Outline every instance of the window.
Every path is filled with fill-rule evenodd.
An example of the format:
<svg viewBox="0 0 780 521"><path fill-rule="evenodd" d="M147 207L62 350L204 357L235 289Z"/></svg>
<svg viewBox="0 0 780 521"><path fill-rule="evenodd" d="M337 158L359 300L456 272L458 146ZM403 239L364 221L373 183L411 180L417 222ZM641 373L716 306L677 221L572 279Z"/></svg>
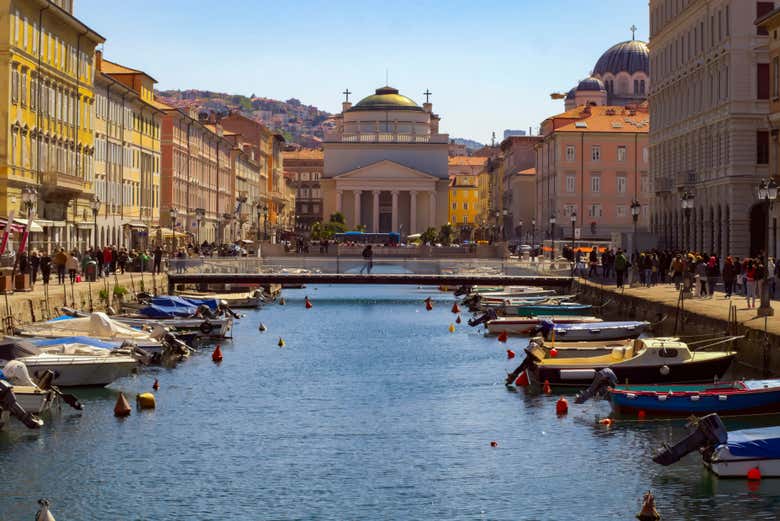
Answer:
<svg viewBox="0 0 780 521"><path fill-rule="evenodd" d="M568 193L574 193L576 190L575 186L576 180L576 179L575 175L567 175L565 181L566 185L565 186L565 191Z"/></svg>
<svg viewBox="0 0 780 521"><path fill-rule="evenodd" d="M575 147L574 145L567 145L566 148L566 161L571 162L575 161L576 152Z"/></svg>
<svg viewBox="0 0 780 521"><path fill-rule="evenodd" d="M464 210L468 210L468 202L464 202L463 204L463 208Z"/></svg>
<svg viewBox="0 0 780 521"><path fill-rule="evenodd" d="M772 61L772 83L771 87L772 91L772 98L777 99L780 95L780 57L775 56Z"/></svg>
<svg viewBox="0 0 780 521"><path fill-rule="evenodd" d="M600 146L598 145L594 145L591 147L591 151L592 161L599 161L600 159Z"/></svg>
<svg viewBox="0 0 780 521"><path fill-rule="evenodd" d="M457 209L457 202L453 202L452 205L452 209L455 210Z"/></svg>
<svg viewBox="0 0 780 521"><path fill-rule="evenodd" d="M572 204L565 204L564 207L563 212L564 210L564 216L570 216L575 214L576 212L577 206Z"/></svg>
<svg viewBox="0 0 780 521"><path fill-rule="evenodd" d="M622 175L620 175L616 177L616 185L617 193L621 194L625 194L626 193L627 185L627 180L626 176Z"/></svg>
<svg viewBox="0 0 780 521"><path fill-rule="evenodd" d="M12 76L11 85L11 99L12 103L16 103L18 99L19 93L19 73L17 64L13 64Z"/></svg>
<svg viewBox="0 0 780 521"><path fill-rule="evenodd" d="M775 7L773 1L760 1L756 3L756 19L760 18L764 15L772 11ZM767 28L757 27L757 35L768 35Z"/></svg>
<svg viewBox="0 0 780 521"><path fill-rule="evenodd" d="M649 193L650 191L650 179L648 175L643 173L640 177L640 191L643 193Z"/></svg>
<svg viewBox="0 0 780 521"><path fill-rule="evenodd" d="M757 99L768 99L769 97L770 86L769 85L769 64L765 63L758 63L757 66Z"/></svg>
<svg viewBox="0 0 780 521"><path fill-rule="evenodd" d="M462 221L465 224L469 223L468 222L468 216L466 215L464 215Z"/></svg>
<svg viewBox="0 0 780 521"><path fill-rule="evenodd" d="M593 204L591 204L588 211L588 216L591 217L601 217L602 213L601 204L597 203Z"/></svg>
<svg viewBox="0 0 780 521"><path fill-rule="evenodd" d="M594 193L599 193L600 191L600 175L596 174L592 174L591 177L591 192Z"/></svg>
<svg viewBox="0 0 780 521"><path fill-rule="evenodd" d="M27 80L28 74L26 68L23 68L21 74L21 79L20 98L22 107L27 105Z"/></svg>
<svg viewBox="0 0 780 521"><path fill-rule="evenodd" d="M624 205L620 205L616 206L616 216L619 217L625 217L626 215L626 206Z"/></svg>
<svg viewBox="0 0 780 521"><path fill-rule="evenodd" d="M617 160L623 162L621 161L626 161L627 153L627 147L623 145L617 147Z"/></svg>
<svg viewBox="0 0 780 521"><path fill-rule="evenodd" d="M769 160L769 131L757 131L757 147L756 151L757 155L757 164L768 164Z"/></svg>

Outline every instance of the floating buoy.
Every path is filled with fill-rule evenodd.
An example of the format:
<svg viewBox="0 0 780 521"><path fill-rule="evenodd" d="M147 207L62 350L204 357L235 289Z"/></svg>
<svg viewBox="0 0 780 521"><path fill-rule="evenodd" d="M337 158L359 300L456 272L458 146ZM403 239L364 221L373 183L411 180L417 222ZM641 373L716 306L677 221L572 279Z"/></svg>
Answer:
<svg viewBox="0 0 780 521"><path fill-rule="evenodd" d="M560 397L558 401L556 403L556 414L560 416L561 415L566 415L568 412L568 404L567 400L563 397Z"/></svg>
<svg viewBox="0 0 780 521"><path fill-rule="evenodd" d="M455 322L458 324L460 324L462 322L461 317L459 314L456 318Z"/></svg>
<svg viewBox="0 0 780 521"><path fill-rule="evenodd" d="M502 331L498 336L497 338L499 342L501 342L506 343L508 340L508 335L506 331Z"/></svg>
<svg viewBox="0 0 780 521"><path fill-rule="evenodd" d="M639 410L637 414L638 419L641 420L645 420L646 418L646 411L642 410Z"/></svg>
<svg viewBox="0 0 780 521"><path fill-rule="evenodd" d="M549 381L550 380L545 380L543 384L542 390L544 394L551 394L551 387Z"/></svg>
<svg viewBox="0 0 780 521"><path fill-rule="evenodd" d="M551 358L556 358L558 355L558 351L557 349L553 347L549 352Z"/></svg>
<svg viewBox="0 0 780 521"><path fill-rule="evenodd" d="M141 393L136 395L136 400L137 404L140 409L152 409L156 408L156 402L154 394L150 393Z"/></svg>
<svg viewBox="0 0 780 521"><path fill-rule="evenodd" d="M305 298L305 307L306 309L310 309L312 308L312 304L307 295Z"/></svg>
<svg viewBox="0 0 780 521"><path fill-rule="evenodd" d="M497 441L491 441L490 444L490 446L494 448L498 447L498 445Z"/></svg>
<svg viewBox="0 0 780 521"><path fill-rule="evenodd" d="M267 328L264 323L261 322L258 327L259 331L263 332L267 331Z"/></svg>
<svg viewBox="0 0 780 521"><path fill-rule="evenodd" d="M279 301L279 305L283 305L282 306L286 304L286 302L284 298L280 298Z"/></svg>
<svg viewBox="0 0 780 521"><path fill-rule="evenodd" d="M452 313L456 314L460 312L460 309L457 303L458 302L455 302L452 307L451 312L452 310Z"/></svg>
<svg viewBox="0 0 780 521"><path fill-rule="evenodd" d="M661 517L655 507L653 494L649 490L644 496L640 512L636 516L636 518L641 521L660 521Z"/></svg>
<svg viewBox="0 0 780 521"><path fill-rule="evenodd" d="M761 478L762 478L760 469L757 467L755 467L750 469L747 473L747 479L753 481L761 480Z"/></svg>
<svg viewBox="0 0 780 521"><path fill-rule="evenodd" d="M431 298L429 297L425 299L425 307L427 311L431 311L433 309L432 302Z"/></svg>
<svg viewBox="0 0 780 521"><path fill-rule="evenodd" d="M218 363L222 361L223 360L223 356L222 354L220 345L218 344L212 354L212 360L213 362Z"/></svg>
<svg viewBox="0 0 780 521"><path fill-rule="evenodd" d="M285 346L285 342L282 337L279 337L278 346L279 347L281 348Z"/></svg>
<svg viewBox="0 0 780 521"><path fill-rule="evenodd" d="M451 323L448 329L450 333L454 333L455 331L455 325Z"/></svg>
<svg viewBox="0 0 780 521"><path fill-rule="evenodd" d="M49 511L50 502L47 499L43 498L38 500L38 504L40 505L40 508L36 514L35 521L55 521L54 517Z"/></svg>
<svg viewBox="0 0 780 521"><path fill-rule="evenodd" d="M125 417L130 415L132 410L124 394L120 392L115 405L114 410L114 415L117 417Z"/></svg>
<svg viewBox="0 0 780 521"><path fill-rule="evenodd" d="M152 389L156 391L159 390L159 384L158 379L155 379L152 387L154 388Z"/></svg>
<svg viewBox="0 0 780 521"><path fill-rule="evenodd" d="M529 385L529 380L526 371L523 371L517 378L515 381L515 385L525 387Z"/></svg>
<svg viewBox="0 0 780 521"><path fill-rule="evenodd" d="M507 359L512 359L516 357L515 352L510 349L507 349Z"/></svg>
<svg viewBox="0 0 780 521"><path fill-rule="evenodd" d="M601 425L610 426L613 424L613 420L610 418L604 418L598 421L598 423Z"/></svg>

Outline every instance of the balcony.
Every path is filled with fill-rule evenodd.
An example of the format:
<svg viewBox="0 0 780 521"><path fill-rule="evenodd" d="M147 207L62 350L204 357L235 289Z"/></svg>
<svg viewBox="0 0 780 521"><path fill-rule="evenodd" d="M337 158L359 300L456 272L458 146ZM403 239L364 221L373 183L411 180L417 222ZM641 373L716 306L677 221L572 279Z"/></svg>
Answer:
<svg viewBox="0 0 780 521"><path fill-rule="evenodd" d="M655 179L655 193L658 194L664 193L672 191L673 187L672 179L667 177L659 178Z"/></svg>
<svg viewBox="0 0 780 521"><path fill-rule="evenodd" d="M698 177L696 171L692 170L689 170L685 172L678 172L676 176L676 185L678 188L691 187L697 183Z"/></svg>
<svg viewBox="0 0 780 521"><path fill-rule="evenodd" d="M42 181L42 190L49 193L58 193L68 197L72 197L85 191L85 181L79 176L74 175L54 170L43 172Z"/></svg>

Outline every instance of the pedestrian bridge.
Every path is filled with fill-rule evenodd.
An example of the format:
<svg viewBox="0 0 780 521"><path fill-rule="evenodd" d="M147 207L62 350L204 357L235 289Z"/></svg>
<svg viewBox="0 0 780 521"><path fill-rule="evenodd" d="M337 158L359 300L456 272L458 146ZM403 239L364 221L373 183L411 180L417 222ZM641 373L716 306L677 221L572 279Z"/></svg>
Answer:
<svg viewBox="0 0 780 521"><path fill-rule="evenodd" d="M402 258L374 259L370 272L363 258L319 257L270 257L260 258L238 257L229 258L211 257L181 260L172 259L168 267L169 286L171 290L178 284L214 284L259 285L276 284L289 285L312 284L384 284L457 286L462 285L524 285L554 287L568 286L572 280L567 269L563 275L545 270L535 263L522 263L516 260L488 259L408 259Z"/></svg>

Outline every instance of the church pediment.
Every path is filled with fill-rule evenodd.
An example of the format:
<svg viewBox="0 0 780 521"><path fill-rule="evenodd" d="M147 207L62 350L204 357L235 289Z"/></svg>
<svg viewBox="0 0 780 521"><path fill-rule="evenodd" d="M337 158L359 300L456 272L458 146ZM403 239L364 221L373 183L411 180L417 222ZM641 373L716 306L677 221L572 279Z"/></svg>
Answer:
<svg viewBox="0 0 780 521"><path fill-rule="evenodd" d="M383 160L334 176L335 179L344 180L396 180L400 181L409 180L439 180L435 176L390 160Z"/></svg>

